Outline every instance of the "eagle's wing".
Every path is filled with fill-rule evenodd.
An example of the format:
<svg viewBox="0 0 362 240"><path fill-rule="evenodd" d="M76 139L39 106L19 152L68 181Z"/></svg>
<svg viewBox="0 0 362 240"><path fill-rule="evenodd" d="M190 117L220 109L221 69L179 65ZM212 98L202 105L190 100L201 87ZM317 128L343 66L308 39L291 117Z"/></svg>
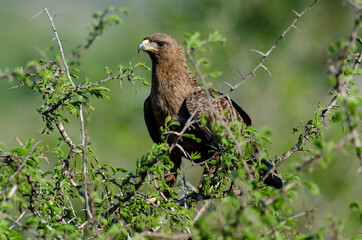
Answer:
<svg viewBox="0 0 362 240"><path fill-rule="evenodd" d="M201 120L203 112L210 112L207 102L207 94L202 90L185 99L183 106L180 112L183 117L189 117L194 114L193 120L195 121L195 135L202 135L201 139L206 138L208 145L218 149L219 140L210 129L210 122L217 120L216 116L212 113L205 117L207 121L206 125L201 124ZM219 115L223 117L224 121L228 124L236 120L242 122L248 126L251 126L251 120L245 111L232 100L226 97L217 98L223 94L213 89L209 89L210 94L212 97L213 110L218 112ZM275 172L266 179L266 184L271 185L277 188L281 188L283 184L278 172ZM272 165L263 158L260 163L266 167L259 172L262 176L266 174L268 170L272 168ZM254 158L249 162L252 163L256 160L258 153L256 146L252 146Z"/></svg>
<svg viewBox="0 0 362 240"><path fill-rule="evenodd" d="M190 115L194 113L194 121L200 121L203 113L206 113L205 117L209 124L210 123L216 120L217 116L211 111L216 111L219 115L223 117L228 124L234 121L239 121L244 122L247 126L251 125L251 120L245 111L232 100L226 96L218 98L223 94L213 89L209 89L209 93L212 99L212 109L208 106L207 101L207 95L205 91L201 90L186 98L184 103L187 110Z"/></svg>
<svg viewBox="0 0 362 240"><path fill-rule="evenodd" d="M252 122L250 118L246 112L237 104L231 99L229 97L228 100L230 100L231 103L234 108L238 113L241 117L243 121L247 126L251 126L252 124Z"/></svg>
<svg viewBox="0 0 362 240"><path fill-rule="evenodd" d="M150 97L149 97L145 100L144 105L144 117L147 128L150 136L154 143L160 143L161 141L161 135L160 130L156 121L152 108Z"/></svg>
<svg viewBox="0 0 362 240"><path fill-rule="evenodd" d="M193 114L193 125L193 130L191 131L194 135L202 140L201 142L205 141L210 146L216 149L218 148L219 140L211 130L210 127L211 122L217 120L217 116L211 111L216 111L219 115L223 117L228 124L236 120L243 122L247 125L251 125L250 117L246 113L246 112L228 97L216 98L222 94L213 89L209 89L209 92L213 100L212 103L212 109L210 112L210 108L207 103L207 95L204 90L200 90L189 96L185 99L175 120L181 123L182 127ZM201 124L201 119L204 117L207 122L206 124Z"/></svg>

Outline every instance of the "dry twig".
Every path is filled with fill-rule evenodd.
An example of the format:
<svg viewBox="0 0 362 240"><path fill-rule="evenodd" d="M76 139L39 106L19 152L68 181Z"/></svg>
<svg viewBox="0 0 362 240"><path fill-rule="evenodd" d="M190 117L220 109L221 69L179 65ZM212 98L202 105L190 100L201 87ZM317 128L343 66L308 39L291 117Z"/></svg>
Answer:
<svg viewBox="0 0 362 240"><path fill-rule="evenodd" d="M79 114L81 123L81 127L82 143L81 142L83 153L83 169L84 189L84 193L85 203L87 215L90 219L93 219L93 215L90 208L90 204L88 192L87 169L86 164L86 137L84 123L83 109L83 105L80 105ZM73 81L71 77L62 46L61 41L59 37L53 21L53 17L50 14L47 8L45 8L44 11L47 15L49 19L54 33L58 43L59 51L60 51L64 67L66 71L67 77L70 83L72 84L73 88L77 88ZM98 230L97 230L95 222L94 223L95 227L94 229L100 237ZM72 152L73 147L73 143L71 146L70 143L72 142L69 142L70 147ZM59 120L57 124L61 124ZM68 138L68 142L70 140L69 136ZM65 131L62 132L65 133Z"/></svg>

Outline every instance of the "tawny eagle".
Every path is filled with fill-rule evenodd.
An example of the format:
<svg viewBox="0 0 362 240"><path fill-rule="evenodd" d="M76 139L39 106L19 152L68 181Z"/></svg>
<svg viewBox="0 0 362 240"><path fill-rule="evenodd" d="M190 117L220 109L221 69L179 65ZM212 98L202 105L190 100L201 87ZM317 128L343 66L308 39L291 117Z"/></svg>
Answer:
<svg viewBox="0 0 362 240"><path fill-rule="evenodd" d="M155 33L146 37L138 47L138 51L144 51L148 53L152 62L152 82L150 94L144 104L144 117L150 136L155 143L161 142L161 132L160 128L165 125L166 118L170 116L172 121L176 121L180 123L176 130L181 131L188 120L192 116L192 124L188 127L187 132L192 134L201 141L196 141L190 138L183 138L182 141L178 141L178 146L171 151L170 158L174 165L172 172L166 179L168 185L172 187L176 181L177 171L180 167L182 157L188 157L193 153L200 153L201 157L200 162L213 157L219 148L219 138L211 130L210 123L216 119L214 111L222 117L227 124L237 120L248 126L251 125L251 120L247 113L232 100L228 96L220 97L222 94L214 89L208 88L209 96L205 91L198 83L195 77L187 65L184 49L175 39L168 35L163 33ZM280 178L273 173L265 183L281 188L282 183ZM169 145L173 144L178 136L174 134L170 134L167 138ZM202 114L208 111L206 118L207 124L200 124ZM208 96L212 98L212 112L206 103ZM270 162L262 161L270 168Z"/></svg>

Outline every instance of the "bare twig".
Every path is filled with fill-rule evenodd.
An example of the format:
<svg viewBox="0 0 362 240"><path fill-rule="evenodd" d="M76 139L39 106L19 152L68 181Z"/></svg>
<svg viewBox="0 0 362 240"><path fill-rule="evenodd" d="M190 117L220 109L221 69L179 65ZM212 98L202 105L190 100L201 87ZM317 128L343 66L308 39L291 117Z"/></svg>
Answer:
<svg viewBox="0 0 362 240"><path fill-rule="evenodd" d="M262 68L267 71L270 76L269 70L268 72L267 69L263 64L263 63L270 54L277 46L278 44L292 28L295 28L295 25L302 16L306 13L312 8L314 4L315 4L320 0L314 0L310 5L299 14L295 11L293 9L293 11L296 15L296 17L280 36L272 46L266 53L262 53L261 51L255 50L250 50L261 55L262 55L262 57L257 65L244 77L242 78L244 79L232 87L226 92L225 91L224 95L228 95L229 94L241 85L246 79L250 78L250 76L255 76L255 72L260 68ZM222 96L221 96L219 97L224 97Z"/></svg>
<svg viewBox="0 0 362 240"><path fill-rule="evenodd" d="M53 21L53 17L50 14L47 8L45 8L44 11L47 15L51 23L52 28L58 43L59 50L61 54L62 59L66 72L68 79L75 88L75 85L70 75L69 69L66 63L66 60L62 46L61 41L59 37Z"/></svg>
<svg viewBox="0 0 362 240"><path fill-rule="evenodd" d="M13 225L8 228L11 229L17 225L23 217L27 211L29 209L25 209L18 218L18 219L15 220Z"/></svg>
<svg viewBox="0 0 362 240"><path fill-rule="evenodd" d="M56 122L57 120L56 125L57 127L59 132L61 135L63 139L68 145L70 149L74 149L75 147L75 145L68 135L60 119L59 118L58 116L56 119Z"/></svg>
<svg viewBox="0 0 362 240"><path fill-rule="evenodd" d="M78 56L83 52L87 50L94 42L99 36L104 28L105 22L105 18L107 15L107 14L116 10L116 7L114 6L108 6L99 17L98 24L97 22L97 27L94 28L94 31L91 36L83 47L78 50L71 53L67 58L68 59L73 58Z"/></svg>
<svg viewBox="0 0 362 240"><path fill-rule="evenodd" d="M74 51L66 57L66 59L70 59L78 57L80 54L90 48L90 47L94 42L100 35L104 26L105 22L105 18L109 12L114 11L116 8L113 6L109 6L111 7L106 8L99 18L98 22L97 23L98 27L95 28L90 37L85 44L85 45L78 50ZM33 67L25 69L21 73L25 75L34 72L39 71L52 65L56 64L56 62L55 61L51 61L39 66ZM4 74L0 75L0 79L5 78L10 80L19 75L19 73L15 72L10 72L12 73ZM44 10L31 17L33 18L30 19L33 19L46 11ZM13 87L20 87L25 85L23 84Z"/></svg>
<svg viewBox="0 0 362 240"><path fill-rule="evenodd" d="M81 142L82 149L82 153L83 157L82 160L83 170L84 188L84 192L86 211L89 218L93 219L93 215L90 208L88 190L88 183L89 185L87 178L87 169L86 162L87 162L86 158L87 154L86 141L85 125L84 121L83 112L83 106L81 103L80 108L80 112L83 114L80 114L81 126L82 144Z"/></svg>
<svg viewBox="0 0 362 240"><path fill-rule="evenodd" d="M210 204L211 202L211 200L206 200L204 204L201 208L197 213L193 220L194 222L199 219L206 210Z"/></svg>
<svg viewBox="0 0 362 240"><path fill-rule="evenodd" d="M80 106L79 113L81 124L82 145L83 161L83 169L84 191L85 203L87 215L90 219L93 219L93 215L91 211L89 198L88 191L87 170L86 163L86 156L87 152L86 145L86 138L84 120L83 109L83 105L81 104ZM47 8L44 9L44 10L48 17L51 23L52 28L58 43L59 51L60 51L64 67L65 68L67 77L70 83L72 84L73 88L77 88L73 81L71 77L62 46L61 41L59 37L53 21L53 17L50 14ZM72 143L69 137L64 139L68 144L69 145L71 150L70 151L74 148ZM96 226L95 227L94 229L97 233L100 236ZM64 135L65 131L63 126L63 131L61 131ZM58 125L61 124L58 117ZM92 222L96 225L94 221ZM60 130L58 126L59 132Z"/></svg>
<svg viewBox="0 0 362 240"><path fill-rule="evenodd" d="M319 209L315 208L311 208L313 209L310 209L306 211L296 214L288 218L288 220L292 220L298 218L309 214L312 213L316 212ZM281 225L283 225L287 223L287 220L285 220L281 222Z"/></svg>
<svg viewBox="0 0 362 240"><path fill-rule="evenodd" d="M347 0L347 1L351 6L355 8L356 11L361 11L361 7L357 4L358 3L352 0Z"/></svg>

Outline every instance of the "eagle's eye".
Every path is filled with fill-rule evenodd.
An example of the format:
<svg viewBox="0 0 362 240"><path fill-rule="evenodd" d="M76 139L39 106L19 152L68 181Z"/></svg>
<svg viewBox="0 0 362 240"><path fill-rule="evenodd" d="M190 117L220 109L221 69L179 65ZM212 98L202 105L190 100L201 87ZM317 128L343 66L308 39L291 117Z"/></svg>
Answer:
<svg viewBox="0 0 362 240"><path fill-rule="evenodd" d="M157 42L158 46L164 46L165 43L161 41Z"/></svg>

